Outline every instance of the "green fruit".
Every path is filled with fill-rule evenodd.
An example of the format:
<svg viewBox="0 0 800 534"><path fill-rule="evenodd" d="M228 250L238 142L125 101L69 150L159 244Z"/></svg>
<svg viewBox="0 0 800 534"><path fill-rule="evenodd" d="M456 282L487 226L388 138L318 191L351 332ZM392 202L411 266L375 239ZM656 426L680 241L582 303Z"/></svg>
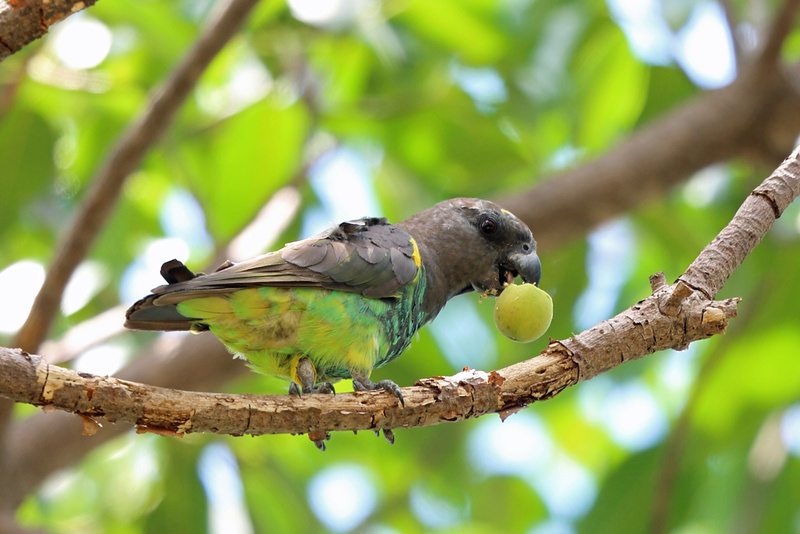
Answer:
<svg viewBox="0 0 800 534"><path fill-rule="evenodd" d="M504 336L512 340L520 342L531 342L544 334L550 325L553 314L553 306L552 299L549 294L535 285L526 283L519 285L512 284L506 287L497 298L494 313L495 325Z"/></svg>

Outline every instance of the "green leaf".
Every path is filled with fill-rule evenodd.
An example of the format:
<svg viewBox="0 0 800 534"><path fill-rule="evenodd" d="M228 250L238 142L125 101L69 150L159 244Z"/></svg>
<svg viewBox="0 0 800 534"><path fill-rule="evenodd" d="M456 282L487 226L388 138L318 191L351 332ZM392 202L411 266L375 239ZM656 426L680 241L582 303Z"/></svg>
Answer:
<svg viewBox="0 0 800 534"><path fill-rule="evenodd" d="M207 531L208 521L208 512L206 496L197 474L197 465L200 448L195 444L186 444L174 439L166 439L160 444L164 454L164 466L168 475L163 477L162 485L163 497L153 511L147 515L144 524L144 533L190 532L200 534Z"/></svg>
<svg viewBox="0 0 800 534"><path fill-rule="evenodd" d="M577 138L578 145L595 152L607 147L624 132L636 123L644 105L647 92L648 70L631 55L626 39L618 28L611 26L604 26L593 34L578 53L575 68L576 85L581 94L581 124Z"/></svg>
<svg viewBox="0 0 800 534"><path fill-rule="evenodd" d="M286 106L277 96L271 96L226 120L207 134L200 142L182 146L180 150L190 170L189 181L196 195L205 209L210 233L222 240L229 238L246 224L275 191L287 183L301 165L304 145L310 121L304 105L298 101Z"/></svg>
<svg viewBox="0 0 800 534"><path fill-rule="evenodd" d="M450 50L469 64L487 64L499 59L510 46L502 32L486 20L486 13L479 13L467 3L451 0L439 0L435 2L424 2L420 0L412 0L398 18L421 36Z"/></svg>
<svg viewBox="0 0 800 534"><path fill-rule="evenodd" d="M40 115L20 108L14 108L5 115L0 123L0 146L4 152L0 160L0 185L2 189L0 196L0 229L8 228L15 219L24 213L34 199L47 193L47 187L51 182L54 172L53 147L57 136Z"/></svg>
<svg viewBox="0 0 800 534"><path fill-rule="evenodd" d="M710 378L704 385L694 413L694 425L712 434L720 436L733 431L743 411L752 408L767 411L773 406L786 404L797 399L800 388L800 373L786 371L797 367L797 348L800 344L800 334L794 325L785 324L741 339L726 353Z"/></svg>

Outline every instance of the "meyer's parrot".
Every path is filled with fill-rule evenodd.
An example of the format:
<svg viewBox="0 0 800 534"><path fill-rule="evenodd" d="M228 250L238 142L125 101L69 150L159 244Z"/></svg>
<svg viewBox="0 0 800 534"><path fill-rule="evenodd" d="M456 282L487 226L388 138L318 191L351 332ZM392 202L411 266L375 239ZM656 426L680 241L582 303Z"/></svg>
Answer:
<svg viewBox="0 0 800 534"><path fill-rule="evenodd" d="M441 202L395 225L382 218L364 218L339 224L315 236L289 244L279 250L238 263L226 262L211 274L194 274L176 259L165 263L160 272L168 284L160 286L128 309L125 326L132 329L211 331L233 352L244 357L256 371L290 380L290 392L332 392L331 382L350 377L356 390L386 389L403 401L398 385L387 379L374 384L368 379L372 370L396 358L407 348L418 329L434 318L452 296L473 291L497 296L518 274L527 283L539 284L541 267L531 230L514 215L491 202L467 197Z"/></svg>

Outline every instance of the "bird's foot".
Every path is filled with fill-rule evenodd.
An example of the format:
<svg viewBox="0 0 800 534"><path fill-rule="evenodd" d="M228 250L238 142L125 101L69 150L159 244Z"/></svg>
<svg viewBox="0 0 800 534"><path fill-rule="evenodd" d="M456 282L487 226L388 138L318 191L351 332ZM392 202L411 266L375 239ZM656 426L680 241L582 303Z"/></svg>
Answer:
<svg viewBox="0 0 800 534"><path fill-rule="evenodd" d="M332 383L328 382L323 382L318 385L314 386L314 390L311 392L316 393L327 394L331 394L335 395L335 389Z"/></svg>
<svg viewBox="0 0 800 534"><path fill-rule="evenodd" d="M335 390L333 386L330 382L324 382L318 385L315 385L317 373L313 364L309 359L304 357L299 360L295 370L296 380L291 382L289 386L289 394L292 395L300 396L304 393L312 393L335 394ZM325 452L326 446L324 442L330 439L330 433L323 430L315 430L308 433L309 438L319 450Z"/></svg>
<svg viewBox="0 0 800 534"><path fill-rule="evenodd" d="M353 376L352 381L354 390L359 391L370 391L378 389L383 389L397 398L403 407L405 406L404 399L400 387L394 382L390 380L382 380L377 383L371 382L367 377L362 375L363 376Z"/></svg>
<svg viewBox="0 0 800 534"><path fill-rule="evenodd" d="M301 387L296 382L291 382L288 389L289 396L290 395L302 396L303 393L336 394L335 389L332 383L328 382L324 382L314 386Z"/></svg>

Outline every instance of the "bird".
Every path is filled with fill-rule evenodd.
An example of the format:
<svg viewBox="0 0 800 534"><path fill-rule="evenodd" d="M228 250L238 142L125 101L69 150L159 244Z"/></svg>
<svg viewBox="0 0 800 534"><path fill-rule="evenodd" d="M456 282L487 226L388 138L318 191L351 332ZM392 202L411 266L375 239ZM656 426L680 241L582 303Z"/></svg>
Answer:
<svg viewBox="0 0 800 534"><path fill-rule="evenodd" d="M443 201L395 225L378 216L345 221L309 238L286 244L282 249L236 263L227 261L213 272L195 274L178 260L165 261L160 272L166 282L127 309L125 327L136 330L211 332L235 355L242 356L256 372L287 379L290 394L333 393L333 382L350 378L356 391L383 389L405 404L399 386L391 380L370 381L371 371L395 359L408 347L420 328L435 318L452 297L473 291L495 297L519 275L525 283L540 284L541 266L532 232L520 219L491 201L472 198L456 198Z"/></svg>

